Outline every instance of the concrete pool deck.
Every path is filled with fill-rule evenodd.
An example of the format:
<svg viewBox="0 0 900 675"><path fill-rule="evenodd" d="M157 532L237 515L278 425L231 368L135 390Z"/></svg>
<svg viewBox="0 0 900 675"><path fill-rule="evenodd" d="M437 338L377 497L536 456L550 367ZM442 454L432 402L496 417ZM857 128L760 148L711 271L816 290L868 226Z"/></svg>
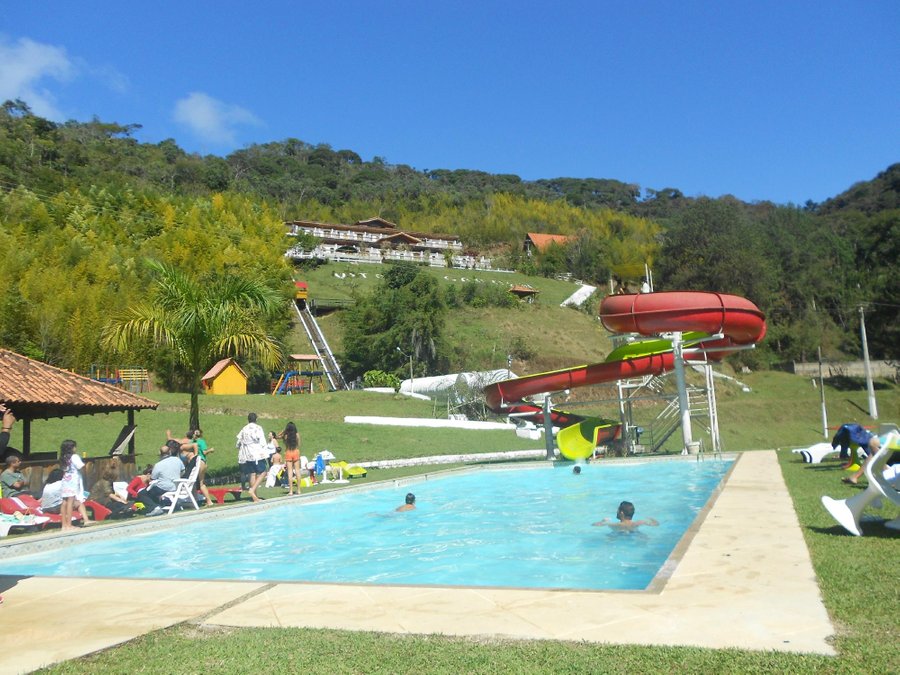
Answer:
<svg viewBox="0 0 900 675"><path fill-rule="evenodd" d="M546 639L628 644L671 645L812 653L835 655L828 638L835 632L822 601L806 545L774 451L742 453L726 483L662 588L656 591L575 591L478 588L400 587L337 584L0 577L5 602L0 608L0 630L11 649L0 654L0 672L24 672L121 643L148 632L185 621L232 627L306 627L459 636L493 636L520 639Z"/></svg>

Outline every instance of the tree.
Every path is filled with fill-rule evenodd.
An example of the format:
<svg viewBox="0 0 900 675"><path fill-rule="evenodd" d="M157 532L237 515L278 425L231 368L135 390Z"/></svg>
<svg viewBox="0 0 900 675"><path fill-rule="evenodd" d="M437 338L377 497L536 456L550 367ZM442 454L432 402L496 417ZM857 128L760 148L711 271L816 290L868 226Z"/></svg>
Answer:
<svg viewBox="0 0 900 675"><path fill-rule="evenodd" d="M371 370L393 371L401 376L406 372L408 355L413 356L416 372L424 374L439 372L442 366L442 336L447 310L443 295L435 278L419 267L408 263L390 265L381 282L369 296L360 299L341 315L344 330L344 370L353 377Z"/></svg>
<svg viewBox="0 0 900 675"><path fill-rule="evenodd" d="M193 279L174 267L150 259L149 264L156 276L156 285L151 301L131 306L106 327L103 339L105 345L117 352L126 352L148 341L155 346L170 349L177 364L184 368L190 377L191 408L190 413L190 429L199 428L199 397L202 375L217 359L240 356L255 358L266 367L274 369L282 360L281 348L275 339L263 332L261 316L273 313L282 299L270 288L261 283L232 275L212 275L203 279Z"/></svg>

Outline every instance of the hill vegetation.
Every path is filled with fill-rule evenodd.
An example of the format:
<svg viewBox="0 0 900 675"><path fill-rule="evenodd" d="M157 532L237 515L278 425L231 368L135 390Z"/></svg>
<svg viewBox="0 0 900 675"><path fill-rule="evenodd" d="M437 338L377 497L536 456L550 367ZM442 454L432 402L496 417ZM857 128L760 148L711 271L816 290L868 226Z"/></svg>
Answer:
<svg viewBox="0 0 900 675"><path fill-rule="evenodd" d="M743 357L757 367L811 356L820 344L827 357L859 354L859 306L865 306L870 352L875 358L897 358L898 280L892 269L900 245L899 164L820 205L747 204L733 198L687 197L675 188L652 189L608 179L560 178L526 182L515 176L392 165L379 156L365 162L357 153L291 139L247 147L224 157L192 155L170 140L155 144L137 142L133 134L140 127L100 121L54 123L32 114L24 102L6 102L0 110L0 345L64 367L85 371L91 364L126 359L153 367L170 387L184 386L185 375L166 351L135 344L129 356L110 355L96 337L112 316L141 300L152 286L148 258L166 262L200 278L213 272L239 275L287 293L292 270L282 254L288 246L282 221L296 219L349 222L379 214L405 229L457 235L469 249L487 253L533 282L563 274L602 285L616 269L648 263L654 268L656 289L710 289L747 296L768 314L770 331L764 347ZM434 293L450 310L441 329L445 345L486 316L493 326L518 325L533 319L526 312L550 311L549 292L531 310L505 305L499 294L448 291L439 282ZM573 242L535 257L522 256L521 241L528 231L569 234ZM470 351L447 349L421 361L423 369L467 369ZM277 340L290 339L290 315L285 311L268 319L265 330ZM550 344L573 323L550 315L541 319ZM346 339L366 318L336 324L344 350L351 349ZM346 354L357 369L379 365L402 372L402 363L372 364ZM493 362L513 347L490 338ZM258 387L269 378L264 368L247 364ZM410 320L403 344L409 344L421 322Z"/></svg>

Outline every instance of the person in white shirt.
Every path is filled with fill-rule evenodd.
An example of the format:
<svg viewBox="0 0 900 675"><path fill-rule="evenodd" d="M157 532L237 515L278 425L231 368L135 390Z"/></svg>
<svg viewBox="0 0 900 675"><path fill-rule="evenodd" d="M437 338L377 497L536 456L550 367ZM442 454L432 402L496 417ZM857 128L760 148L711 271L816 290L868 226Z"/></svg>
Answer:
<svg viewBox="0 0 900 675"><path fill-rule="evenodd" d="M257 415L251 412L248 416L248 422L237 435L238 458L244 471L250 475L250 483L249 494L254 502L260 501L256 491L261 482L265 479L267 472L267 462L269 451L267 439L263 428L256 423Z"/></svg>

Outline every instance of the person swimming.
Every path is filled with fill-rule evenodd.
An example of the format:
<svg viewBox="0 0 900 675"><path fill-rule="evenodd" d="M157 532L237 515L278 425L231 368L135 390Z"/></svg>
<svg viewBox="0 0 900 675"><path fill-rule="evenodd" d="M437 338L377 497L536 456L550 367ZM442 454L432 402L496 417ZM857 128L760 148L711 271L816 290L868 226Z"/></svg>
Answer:
<svg viewBox="0 0 900 675"><path fill-rule="evenodd" d="M629 531L634 530L643 525L650 526L658 526L659 522L652 518L637 521L633 520L635 508L631 502L624 501L619 504L616 516L619 522L614 522L605 518L603 520L593 523L592 526L606 526L623 531Z"/></svg>
<svg viewBox="0 0 900 675"><path fill-rule="evenodd" d="M405 498L405 503L394 510L397 511L406 511L413 510L416 508L415 504L416 496L412 493L408 493Z"/></svg>

